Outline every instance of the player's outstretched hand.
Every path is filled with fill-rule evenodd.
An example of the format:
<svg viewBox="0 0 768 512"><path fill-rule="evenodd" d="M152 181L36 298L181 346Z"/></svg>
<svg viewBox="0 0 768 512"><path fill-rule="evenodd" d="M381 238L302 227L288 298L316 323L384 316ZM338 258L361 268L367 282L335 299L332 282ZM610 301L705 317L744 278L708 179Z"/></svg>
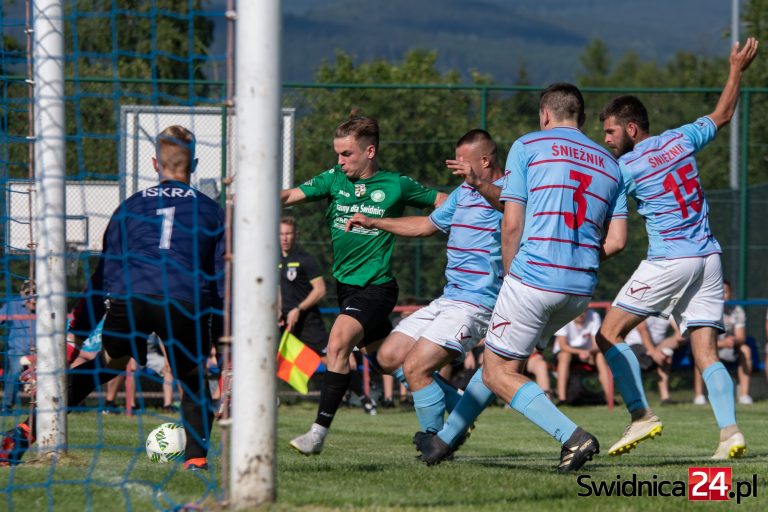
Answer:
<svg viewBox="0 0 768 512"><path fill-rule="evenodd" d="M469 162L462 160L458 160L446 159L446 165L448 168L453 170L453 175L462 176L467 184L474 187L480 183L480 178L476 175Z"/></svg>
<svg viewBox="0 0 768 512"><path fill-rule="evenodd" d="M758 40L753 37L749 37L746 41L741 49L739 49L739 43L737 42L733 44L729 59L731 67L742 71L746 70L757 55L758 45Z"/></svg>
<svg viewBox="0 0 768 512"><path fill-rule="evenodd" d="M354 227L358 226L369 229L372 228L373 219L370 218L360 213L355 213L347 222L345 231L348 232Z"/></svg>

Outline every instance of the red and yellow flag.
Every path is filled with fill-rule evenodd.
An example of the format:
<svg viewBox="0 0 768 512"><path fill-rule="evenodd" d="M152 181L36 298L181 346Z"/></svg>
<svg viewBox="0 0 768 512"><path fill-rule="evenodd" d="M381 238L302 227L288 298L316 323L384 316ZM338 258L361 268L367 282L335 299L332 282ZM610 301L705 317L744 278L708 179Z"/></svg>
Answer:
<svg viewBox="0 0 768 512"><path fill-rule="evenodd" d="M286 330L282 336L277 355L277 376L281 379L288 383L298 392L304 394L308 394L308 381L320 364L321 360L320 356L315 352L304 344L296 337Z"/></svg>

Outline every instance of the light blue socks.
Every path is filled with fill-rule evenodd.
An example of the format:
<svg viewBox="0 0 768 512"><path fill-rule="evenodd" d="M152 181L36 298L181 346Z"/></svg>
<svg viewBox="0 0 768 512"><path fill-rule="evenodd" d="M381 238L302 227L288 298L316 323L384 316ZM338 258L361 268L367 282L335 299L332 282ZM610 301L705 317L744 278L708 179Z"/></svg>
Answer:
<svg viewBox="0 0 768 512"><path fill-rule="evenodd" d="M437 432L441 430L444 422L445 404L445 395L441 387L437 382L434 381L426 387L412 392L414 401L414 405L421 428L422 432L427 432L432 431Z"/></svg>
<svg viewBox="0 0 768 512"><path fill-rule="evenodd" d="M481 413L486 408L494 401L496 397L484 384L482 380L482 369L478 369L474 374L458 403L448 417L442 430L438 433L438 437L450 446L454 446L457 441L469 428L472 423Z"/></svg>
<svg viewBox="0 0 768 512"><path fill-rule="evenodd" d="M605 352L605 357L613 375L615 386L619 391L626 405L627 409L630 413L637 409L648 408L647 400L643 389L640 366L636 356L629 346L625 343L618 343Z"/></svg>
<svg viewBox="0 0 768 512"><path fill-rule="evenodd" d="M561 444L566 443L578 426L560 411L549 399L541 388L535 382L529 381L519 389L510 402L510 406L549 434Z"/></svg>
<svg viewBox="0 0 768 512"><path fill-rule="evenodd" d="M736 424L734 392L734 385L729 373L722 362L716 362L708 367L702 372L702 376L707 388L709 400L717 421L718 425L721 429L728 426Z"/></svg>
<svg viewBox="0 0 768 512"><path fill-rule="evenodd" d="M459 401L461 397L460 391L441 378L437 372L433 372L433 380L440 386L444 393L445 409L450 413ZM410 388L405 377L402 367L398 367L391 375L395 378L409 390Z"/></svg>

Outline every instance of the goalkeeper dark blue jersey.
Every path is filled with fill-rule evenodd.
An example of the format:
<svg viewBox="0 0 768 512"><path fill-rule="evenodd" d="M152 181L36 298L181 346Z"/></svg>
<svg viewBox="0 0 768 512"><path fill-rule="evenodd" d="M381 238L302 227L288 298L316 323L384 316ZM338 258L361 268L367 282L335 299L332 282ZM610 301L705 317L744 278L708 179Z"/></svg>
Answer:
<svg viewBox="0 0 768 512"><path fill-rule="evenodd" d="M216 202L190 186L178 181L165 181L156 186L138 192L122 203L113 214L106 231L103 250L104 272L104 290L110 298L121 299L136 295L153 296L187 302L200 308L221 307L223 294L224 212Z"/></svg>

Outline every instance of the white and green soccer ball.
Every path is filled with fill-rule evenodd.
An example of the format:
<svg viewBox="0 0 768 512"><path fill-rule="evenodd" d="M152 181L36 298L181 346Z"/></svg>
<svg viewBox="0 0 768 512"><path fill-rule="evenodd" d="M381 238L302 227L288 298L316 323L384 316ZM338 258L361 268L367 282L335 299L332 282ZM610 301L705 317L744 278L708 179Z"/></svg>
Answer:
<svg viewBox="0 0 768 512"><path fill-rule="evenodd" d="M164 423L152 430L148 436L146 442L146 451L147 455L152 462L169 462L183 457L186 443L186 435L182 425L175 423Z"/></svg>

